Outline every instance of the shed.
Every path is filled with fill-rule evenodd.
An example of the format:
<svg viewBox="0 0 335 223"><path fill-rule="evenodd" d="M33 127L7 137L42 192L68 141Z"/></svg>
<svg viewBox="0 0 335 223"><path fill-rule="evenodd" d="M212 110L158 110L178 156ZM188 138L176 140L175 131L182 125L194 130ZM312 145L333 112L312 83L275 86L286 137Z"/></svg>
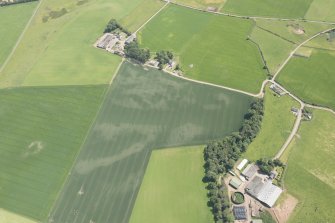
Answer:
<svg viewBox="0 0 335 223"><path fill-rule="evenodd" d="M237 169L241 171L246 164L247 164L248 160L247 159L243 159L237 167Z"/></svg>
<svg viewBox="0 0 335 223"><path fill-rule="evenodd" d="M233 209L233 213L236 220L247 220L247 211L246 207L242 206L234 206Z"/></svg>
<svg viewBox="0 0 335 223"><path fill-rule="evenodd" d="M257 166L253 164L249 164L244 170L242 173L243 176L245 176L247 180L251 179L256 173L258 169L258 167Z"/></svg>
<svg viewBox="0 0 335 223"><path fill-rule="evenodd" d="M236 189L237 189L241 186L242 182L241 180L236 177L234 177L230 180L229 185L231 186Z"/></svg>

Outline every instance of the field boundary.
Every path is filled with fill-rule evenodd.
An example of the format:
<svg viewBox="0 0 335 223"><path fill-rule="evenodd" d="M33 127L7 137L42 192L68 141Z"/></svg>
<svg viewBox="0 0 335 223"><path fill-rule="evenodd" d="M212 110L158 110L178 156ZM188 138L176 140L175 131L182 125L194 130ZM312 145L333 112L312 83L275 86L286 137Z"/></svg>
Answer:
<svg viewBox="0 0 335 223"><path fill-rule="evenodd" d="M38 11L43 1L44 0L39 0L39 2L34 11L34 12L28 21L20 35L15 44L10 53L7 57L3 64L1 65L0 70L0 74L6 66L12 57L14 53L19 45L23 37L30 26L30 25Z"/></svg>

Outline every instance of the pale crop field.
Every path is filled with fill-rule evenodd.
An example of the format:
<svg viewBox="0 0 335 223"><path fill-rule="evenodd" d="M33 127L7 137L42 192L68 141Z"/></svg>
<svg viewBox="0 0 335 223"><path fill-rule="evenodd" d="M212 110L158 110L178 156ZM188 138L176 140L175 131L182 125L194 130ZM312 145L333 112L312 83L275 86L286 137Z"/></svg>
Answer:
<svg viewBox="0 0 335 223"><path fill-rule="evenodd" d="M27 23L29 19L32 15L35 8L37 4L35 1L31 3L21 4L3 7L0 7L0 66L1 67L13 48L20 35Z"/></svg>
<svg viewBox="0 0 335 223"><path fill-rule="evenodd" d="M121 68L108 93L96 121L91 130L59 199L49 219L56 223L69 222L73 223L90 221L108 223L113 222L124 223L128 222L152 149L187 145L204 144L210 140L219 139L228 134L239 129L245 113L246 113L253 98L221 89L185 81L153 69L144 69L126 62Z"/></svg>
<svg viewBox="0 0 335 223"><path fill-rule="evenodd" d="M167 223L171 222L178 223L193 222L195 223L214 222L210 208L206 205L208 201L206 186L202 181L204 174L204 159L203 154L204 146L195 146L191 147L183 147L159 150L154 150L151 155L139 193L137 197L134 209L131 216L130 223L154 223L158 222L163 223Z"/></svg>

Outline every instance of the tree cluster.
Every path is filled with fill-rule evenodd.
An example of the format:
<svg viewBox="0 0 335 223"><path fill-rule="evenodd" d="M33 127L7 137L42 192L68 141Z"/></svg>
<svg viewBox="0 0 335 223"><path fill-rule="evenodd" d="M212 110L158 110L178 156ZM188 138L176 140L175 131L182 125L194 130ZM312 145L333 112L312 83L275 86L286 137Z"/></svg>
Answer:
<svg viewBox="0 0 335 223"><path fill-rule="evenodd" d="M26 2L39 1L37 0L16 0L12 2L0 2L0 7L11 5L15 4L26 3Z"/></svg>
<svg viewBox="0 0 335 223"><path fill-rule="evenodd" d="M124 50L126 57L131 58L141 63L144 63L149 60L150 56L150 51L147 49L143 49L139 48L137 41L133 41L133 42L126 44Z"/></svg>
<svg viewBox="0 0 335 223"><path fill-rule="evenodd" d="M269 159L268 159L262 158L264 159L257 160L256 163L259 167L261 172L265 174L270 175L271 171L273 171L275 167L282 167L284 164L278 159L273 160Z"/></svg>
<svg viewBox="0 0 335 223"><path fill-rule="evenodd" d="M222 140L210 142L205 148L204 152L205 166L205 175L203 180L207 183L209 201L208 203L211 208L216 222L224 222L226 223L233 222L234 219L230 210L230 201L225 188L224 188L217 182L221 175L225 175L228 171L232 169L235 163L253 140L256 136L260 129L264 112L263 109L263 100L259 99L251 104L250 108L245 116L242 126L238 132L233 133Z"/></svg>
<svg viewBox="0 0 335 223"><path fill-rule="evenodd" d="M131 34L131 33L117 22L115 19L111 19L107 25L104 31L104 33L108 33L113 32L113 31L118 29L123 32L127 34L129 37Z"/></svg>
<svg viewBox="0 0 335 223"><path fill-rule="evenodd" d="M159 69L163 69L163 66L168 63L170 63L168 62L174 58L172 57L174 57L172 52L168 51L161 50L163 51L156 52L156 54L155 58L159 63Z"/></svg>

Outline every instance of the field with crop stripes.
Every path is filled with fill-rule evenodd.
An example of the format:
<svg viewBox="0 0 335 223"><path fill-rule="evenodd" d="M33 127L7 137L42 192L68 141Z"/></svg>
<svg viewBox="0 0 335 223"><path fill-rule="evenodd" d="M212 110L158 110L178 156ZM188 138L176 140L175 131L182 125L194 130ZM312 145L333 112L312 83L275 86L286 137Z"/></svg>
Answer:
<svg viewBox="0 0 335 223"><path fill-rule="evenodd" d="M151 151L150 149L183 145L203 144L212 139L218 139L238 129L253 99L247 96L220 89L181 80L156 70L146 70L139 66L133 65L127 62L121 68L110 89L95 123L91 130L56 206L49 219L55 223L100 222L105 223L114 222L123 223L128 222Z"/></svg>
<svg viewBox="0 0 335 223"><path fill-rule="evenodd" d="M101 102L106 88L102 86L89 87L25 88L0 90L0 133L1 137L0 144L0 198L0 207L9 211L41 221L45 220L66 178L70 168Z"/></svg>

